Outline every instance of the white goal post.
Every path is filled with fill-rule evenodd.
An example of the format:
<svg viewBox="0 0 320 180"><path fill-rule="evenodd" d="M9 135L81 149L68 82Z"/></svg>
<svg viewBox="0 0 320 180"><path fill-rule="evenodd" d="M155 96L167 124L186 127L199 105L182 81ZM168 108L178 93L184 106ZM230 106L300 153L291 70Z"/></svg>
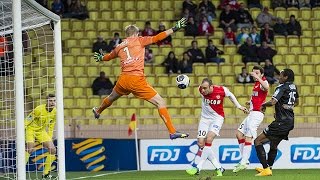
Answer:
<svg viewBox="0 0 320 180"><path fill-rule="evenodd" d="M55 91L56 100L56 125L55 127L57 143L57 154L58 164L57 162L58 179L65 180L65 154L64 135L63 92L62 61L61 32L61 22L60 17L38 4L33 0L0 0L0 38L4 37L4 41L0 43L0 48L3 47L5 54L1 59L1 75L1 87L0 142L0 178L26 180L25 143L25 126L24 121L29 112L26 108L30 102L25 99L29 98L26 91L30 91L36 95L32 102L32 108L44 101L42 97L47 93ZM2 66L3 62L7 62L8 57L6 56L7 48L5 37L11 36L13 48L11 52L14 58L12 58L13 70L6 69L7 65ZM30 32L30 38L34 34L35 38L30 43L29 48L24 48L23 32ZM10 150L11 156L8 163L6 157ZM1 167L11 170L1 172ZM37 89L41 89L38 94L34 93ZM40 60L33 62L36 57ZM33 45L32 42L37 42L37 45ZM29 59L31 63L26 65ZM49 62L53 62L51 68ZM12 97L8 97L8 94L12 94ZM26 74L31 74L26 78ZM48 30L51 34L47 35ZM39 28L42 33L39 34ZM7 70L10 75L7 75ZM13 149L7 150L11 147ZM7 165L11 167L4 167Z"/></svg>

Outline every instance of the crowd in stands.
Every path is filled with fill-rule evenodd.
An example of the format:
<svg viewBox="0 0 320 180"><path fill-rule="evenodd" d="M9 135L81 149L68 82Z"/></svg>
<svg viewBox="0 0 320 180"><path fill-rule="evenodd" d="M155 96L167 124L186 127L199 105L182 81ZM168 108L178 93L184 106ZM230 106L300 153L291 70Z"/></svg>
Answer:
<svg viewBox="0 0 320 180"><path fill-rule="evenodd" d="M82 20L89 18L89 16L87 8L84 2L81 2L81 0L54 0L49 8L48 1L49 0L35 0L44 7L51 10L51 11L60 16L64 18L74 18Z"/></svg>

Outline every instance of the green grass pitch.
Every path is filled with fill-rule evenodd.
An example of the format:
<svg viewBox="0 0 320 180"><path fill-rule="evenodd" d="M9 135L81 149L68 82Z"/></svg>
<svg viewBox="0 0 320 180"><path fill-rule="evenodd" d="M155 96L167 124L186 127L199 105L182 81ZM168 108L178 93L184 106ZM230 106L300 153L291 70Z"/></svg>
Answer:
<svg viewBox="0 0 320 180"><path fill-rule="evenodd" d="M185 171L145 171L115 172L108 172L108 171L92 173L93 172L67 172L67 179L74 180L78 179L101 180L212 180L216 179L233 180L252 180L257 179L280 180L320 180L320 169L305 169L285 170L273 169L273 176L265 177L255 177L254 175L256 174L255 170L248 170L242 171L236 174L231 171L233 170L228 170L225 172L223 177L217 177L213 176L213 171L203 170L200 175L196 176L190 176L185 173Z"/></svg>

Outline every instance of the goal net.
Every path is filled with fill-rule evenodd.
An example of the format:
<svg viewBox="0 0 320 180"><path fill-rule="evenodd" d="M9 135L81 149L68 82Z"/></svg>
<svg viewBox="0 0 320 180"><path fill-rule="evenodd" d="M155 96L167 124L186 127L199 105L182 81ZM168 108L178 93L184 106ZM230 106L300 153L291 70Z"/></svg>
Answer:
<svg viewBox="0 0 320 180"><path fill-rule="evenodd" d="M28 179L41 179L46 166L50 167L51 175L58 176L58 168L57 155L55 152L52 164L47 161L50 155L48 151L41 142L45 137L44 133L30 131L26 137L27 140L34 139L34 146L31 152L24 143L19 143L18 131L22 132L25 126L19 126L16 109L22 109L17 113L23 113L26 122L35 126L34 129L41 127L48 133L50 125L55 125L54 131L58 129L56 124L40 124L45 121L30 118L29 113L36 117L34 109L43 104L47 104L47 96L50 94L57 95L57 106L63 106L61 101L62 93L56 92L63 87L56 88L57 84L62 86L62 82L57 83L56 81L62 81L62 77L57 78L57 74L61 69L57 71L57 62L61 62L61 57L57 57L55 42L58 42L57 38L61 39L61 35L57 35L53 28L60 28L59 18L39 5L33 0L21 0L21 26L22 40L22 49L18 48L22 51L22 60L20 57L15 57L16 48L14 38L15 33L14 29L13 0L0 0L0 7L0 93L0 179L22 179L21 177ZM23 160L26 165L22 167L18 165L18 149L24 147L30 152L30 159ZM21 89L17 88L19 83L23 83L23 100L24 104L17 104L16 99ZM21 59L23 66L23 72L16 71L15 64ZM52 142L57 146L57 133L53 132ZM36 116L40 119L47 118L44 112ZM23 75L23 82L16 81L18 75ZM63 115L60 108L57 107L57 114ZM20 176L18 172L26 172L26 176ZM61 160L59 156L59 163L64 163L64 155ZM57 122L64 119L54 117ZM65 150L62 148L56 147L60 152ZM64 141L62 132L62 136L58 141ZM31 124L28 118L32 119ZM48 122L53 122L50 118ZM24 171L19 171L20 167ZM60 126L64 123L59 122ZM63 177L58 179L64 179Z"/></svg>

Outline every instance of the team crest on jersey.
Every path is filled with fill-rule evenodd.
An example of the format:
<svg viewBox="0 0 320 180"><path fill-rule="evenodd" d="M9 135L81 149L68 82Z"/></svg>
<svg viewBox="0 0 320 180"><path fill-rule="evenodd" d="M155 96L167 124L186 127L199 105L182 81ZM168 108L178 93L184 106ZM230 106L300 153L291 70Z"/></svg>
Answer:
<svg viewBox="0 0 320 180"><path fill-rule="evenodd" d="M219 99L220 99L220 95L217 95L216 98Z"/></svg>

